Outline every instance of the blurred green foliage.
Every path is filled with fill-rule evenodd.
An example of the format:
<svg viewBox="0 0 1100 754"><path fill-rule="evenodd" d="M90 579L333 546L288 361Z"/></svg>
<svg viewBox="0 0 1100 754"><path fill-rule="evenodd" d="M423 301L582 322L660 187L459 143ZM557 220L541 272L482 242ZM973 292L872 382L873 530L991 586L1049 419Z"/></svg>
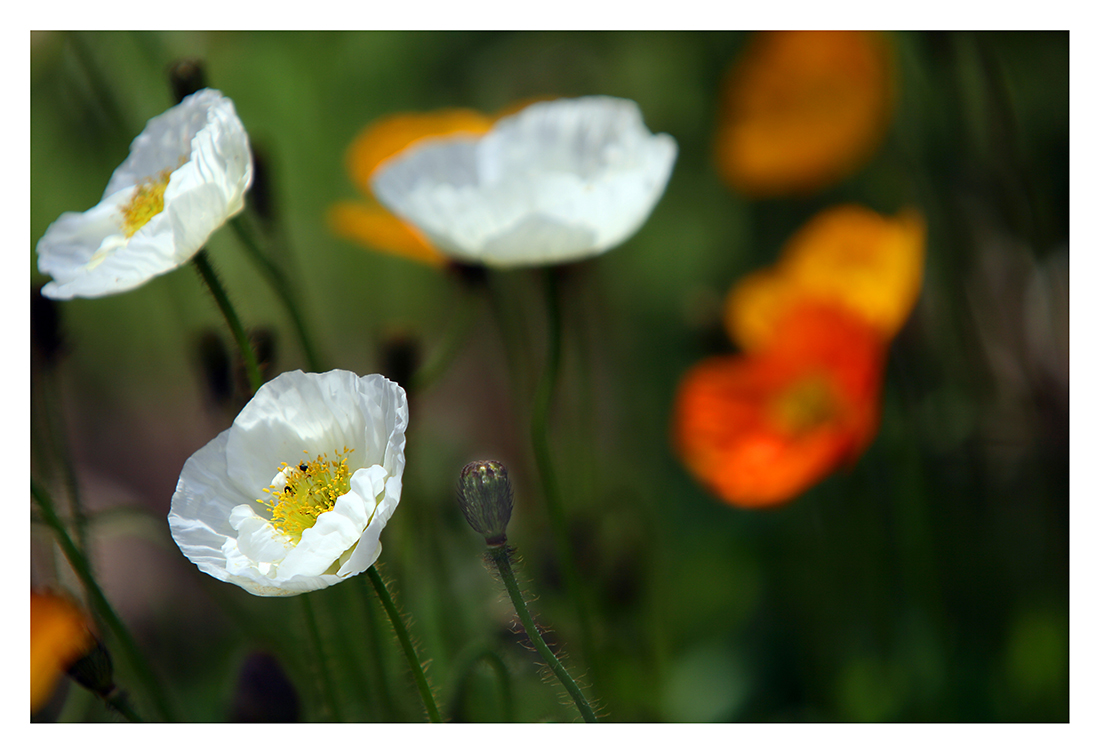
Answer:
<svg viewBox="0 0 1100 754"><path fill-rule="evenodd" d="M1068 307L1069 35L1064 33L894 34L900 98L887 143L858 175L812 198L750 202L721 184L710 161L719 82L748 37L741 33L40 33L31 34L31 240L62 213L92 207L145 121L172 105L165 71L177 58L200 58L211 85L233 99L255 148L268 162L286 256L308 318L329 365L365 373L386 369L387 345L401 337L427 359L441 349L458 308L474 307L474 327L442 378L413 397L403 502L384 534L381 567L409 616L443 712L455 720L573 720L577 715L540 676L535 656L511 629L509 606L454 502L454 485L465 462L492 457L507 463L517 494L509 535L541 619L611 721L1068 721ZM493 273L487 288L511 316L501 328L487 305L445 273L337 240L324 225L327 206L359 195L343 168L343 151L361 127L387 112L459 106L494 112L523 97L589 93L637 100L651 130L673 134L681 152L668 189L646 226L620 249L567 270L563 378L556 401L552 437L595 647L586 657L555 557L525 428L545 346L538 283L528 271ZM183 268L121 296L59 304L65 348L58 364L36 367L32 391L33 474L52 484L62 478L49 439L50 412L61 418L93 523L93 559L106 591L149 655L182 720L228 721L244 703L240 671L254 651L271 652L302 699L302 719L327 719L298 600L259 599L199 573L174 547L164 519L183 461L231 422L241 403L217 404L206 391L199 355L205 332L232 346L195 273ZM928 259L922 301L891 350L880 435L859 462L777 511L743 511L710 498L683 470L668 446L669 408L679 375L701 357L732 348L720 329L720 300L737 277L774 259L783 241L815 212L844 200L889 213L915 205L929 221ZM383 615L357 578L312 595L346 720L421 720L424 714ZM247 326L272 331L276 372L305 366L286 314L227 228L208 247ZM75 586L44 532L33 527L32 583ZM44 716L64 720L107 719L101 704L75 687ZM509 711L487 650L504 662L511 691Z"/></svg>

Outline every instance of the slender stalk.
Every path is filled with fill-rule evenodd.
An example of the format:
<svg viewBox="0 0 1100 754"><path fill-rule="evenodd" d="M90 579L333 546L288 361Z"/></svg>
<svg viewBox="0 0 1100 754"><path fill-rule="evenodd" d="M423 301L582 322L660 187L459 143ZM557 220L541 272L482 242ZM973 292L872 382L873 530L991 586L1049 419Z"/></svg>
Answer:
<svg viewBox="0 0 1100 754"><path fill-rule="evenodd" d="M229 299L227 294L211 264L205 249L202 249L192 258L197 270L213 296L226 321L241 352L253 394L257 391L264 382L253 347Z"/></svg>
<svg viewBox="0 0 1100 754"><path fill-rule="evenodd" d="M368 640L371 650L372 657L377 671L378 691L387 721L395 721L396 714L392 694L390 690L389 675L379 639L381 635L378 625L373 599L365 581L361 579L355 579L362 597L367 626L369 634Z"/></svg>
<svg viewBox="0 0 1100 754"><path fill-rule="evenodd" d="M266 276L270 284L284 305L295 329L310 371L317 372L324 371L323 363L314 346L297 301L295 291L281 269L263 251L255 235L241 216L236 216L229 222L254 262Z"/></svg>
<svg viewBox="0 0 1100 754"><path fill-rule="evenodd" d="M45 409L47 430L54 454L59 461L62 469L66 491L68 495L74 530L76 535L76 542L81 552L88 552L87 530L88 524L87 515L82 504L77 476L69 447L64 417L61 407L61 394L57 371L50 369L44 376L43 383L47 392L47 396L43 403Z"/></svg>
<svg viewBox="0 0 1100 754"><path fill-rule="evenodd" d="M513 402L517 405L521 405L525 402L530 383L529 375L525 372L531 361L528 357L529 339L525 333L526 329L522 320L523 314L519 307L506 300L506 277L500 273L492 277L489 284L485 287L487 301L499 329L505 357L508 364Z"/></svg>
<svg viewBox="0 0 1100 754"><path fill-rule="evenodd" d="M430 721L434 723L443 722L425 675L424 669L418 658L404 621L381 576L375 566L371 566L366 572L387 614L400 643L422 699Z"/></svg>
<svg viewBox="0 0 1100 754"><path fill-rule="evenodd" d="M129 722L138 723L145 722L131 706L125 693L116 691L102 697L105 704L110 708L117 712Z"/></svg>
<svg viewBox="0 0 1100 754"><path fill-rule="evenodd" d="M320 684L325 701L330 710L334 720L338 722L342 720L342 712L339 706L325 650L325 643L319 629L319 625L316 616L309 594L303 594L301 601L311 642L316 649L319 668Z"/></svg>
<svg viewBox="0 0 1100 754"><path fill-rule="evenodd" d="M466 693L474 667L479 661L483 661L493 672L499 683L503 722L514 722L514 707L511 678L505 663L496 652L488 648L482 648L467 656L465 662L459 663L462 668L451 706L452 712L457 712L460 704Z"/></svg>
<svg viewBox="0 0 1100 754"><path fill-rule="evenodd" d="M511 566L509 550L506 545L488 547L489 553L500 574L519 618L530 640L537 651L572 698L584 720L589 723L598 721L588 701L579 687L554 653L545 642L532 617L523 596Z"/></svg>
<svg viewBox="0 0 1100 754"><path fill-rule="evenodd" d="M448 326L443 338L443 344L436 352L434 357L414 373L410 387L414 390L422 390L432 384L442 375L458 353L466 337L475 318L476 308L473 304L473 297L463 290L459 294L462 299L459 309L459 316L450 316Z"/></svg>
<svg viewBox="0 0 1100 754"><path fill-rule="evenodd" d="M83 585L91 601L119 642L121 648L164 720L172 721L174 716L163 690L129 632L115 612L92 575L87 559L75 544L62 524L57 514L51 497L42 487L32 480L31 492L39 506L44 521L53 531L64 554Z"/></svg>
<svg viewBox="0 0 1100 754"><path fill-rule="evenodd" d="M583 601L582 590L569 541L567 524L561 499L561 492L552 462L549 435L549 419L555 387L560 369L562 334L560 302L556 271L552 268L544 271L547 312L547 336L548 348L545 366L537 386L531 417L531 440L551 526L555 547L564 578L566 590L573 604L579 625L586 661L595 672L596 659L591 628Z"/></svg>

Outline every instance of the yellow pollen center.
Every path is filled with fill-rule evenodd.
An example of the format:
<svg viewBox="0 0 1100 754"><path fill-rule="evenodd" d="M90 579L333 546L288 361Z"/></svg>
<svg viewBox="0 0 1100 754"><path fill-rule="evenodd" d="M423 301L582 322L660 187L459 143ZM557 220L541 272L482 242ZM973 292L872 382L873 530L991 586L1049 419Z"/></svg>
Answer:
<svg viewBox="0 0 1100 754"><path fill-rule="evenodd" d="M773 418L784 431L796 435L816 429L832 420L838 412L837 400L833 388L823 377L814 375L803 379L790 386L777 397L771 406Z"/></svg>
<svg viewBox="0 0 1100 754"><path fill-rule="evenodd" d="M156 215L163 210L164 202L164 193L168 185L171 173L167 169L160 172L156 178L149 178L143 183L136 187L129 203L122 208L123 222L123 230L126 237L130 238Z"/></svg>
<svg viewBox="0 0 1100 754"><path fill-rule="evenodd" d="M271 523L273 527L296 542L300 540L303 532L314 525L321 514L333 509L338 498L349 491L351 474L346 458L352 451L345 446L342 452L334 452L335 458L331 460L323 453L312 460L308 460L308 452L302 451L305 458L296 465L282 464L279 469L284 479L282 489L263 488L272 497L270 501L256 500L268 508L271 513Z"/></svg>

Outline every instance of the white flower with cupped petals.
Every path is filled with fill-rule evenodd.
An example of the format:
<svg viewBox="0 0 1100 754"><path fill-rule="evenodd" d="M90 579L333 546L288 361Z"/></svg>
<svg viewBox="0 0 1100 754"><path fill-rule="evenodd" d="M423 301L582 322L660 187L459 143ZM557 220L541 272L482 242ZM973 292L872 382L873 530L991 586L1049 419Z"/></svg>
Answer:
<svg viewBox="0 0 1100 754"><path fill-rule="evenodd" d="M663 193L678 151L675 140L667 134L653 135L645 126L638 106L632 100L595 96L535 103L512 116L502 118L483 136L464 134L422 139L382 164L371 179L371 190L382 204L420 230L435 247L458 260L500 267L530 266L568 262L597 255L624 242L642 226Z"/></svg>
<svg viewBox="0 0 1100 754"><path fill-rule="evenodd" d="M131 144L129 156L114 172L99 204L83 213L66 212L51 224L37 244L38 269L54 279L43 287L42 294L53 299L94 298L130 290L189 261L200 250L214 231L244 208L244 194L252 183L252 158L248 137L231 101L216 90L204 89L185 98L180 104L149 120L141 134Z"/></svg>
<svg viewBox="0 0 1100 754"><path fill-rule="evenodd" d="M262 386L228 428L190 458L184 466L167 516L173 538L185 556L206 573L259 596L290 596L327 587L362 572L374 564L381 552L380 534L398 504L401 492L408 410L404 389L379 374L360 376L342 369L320 374L288 371Z"/></svg>

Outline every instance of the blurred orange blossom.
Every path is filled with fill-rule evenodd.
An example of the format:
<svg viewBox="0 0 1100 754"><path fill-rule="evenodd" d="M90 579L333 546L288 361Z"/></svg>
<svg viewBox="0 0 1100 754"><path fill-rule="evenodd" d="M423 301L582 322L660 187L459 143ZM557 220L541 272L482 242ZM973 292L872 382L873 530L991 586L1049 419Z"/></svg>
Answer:
<svg viewBox="0 0 1100 754"><path fill-rule="evenodd" d="M773 506L789 501L842 465L854 463L876 434L886 349L914 306L921 287L925 236L923 220L910 210L891 220L854 204L821 211L791 238L774 267L748 275L732 288L726 302L725 326L744 353L710 358L690 369L681 381L673 410L673 445L689 470L721 499L741 507Z"/></svg>
<svg viewBox="0 0 1100 754"><path fill-rule="evenodd" d="M31 591L30 628L31 713L37 711L48 701L58 681L71 665L90 651L96 644L90 630L90 621L80 609L68 599L55 594Z"/></svg>
<svg viewBox="0 0 1100 754"><path fill-rule="evenodd" d="M859 205L841 205L818 213L788 240L774 266L744 276L727 294L724 323L732 340L746 350L756 350L775 339L776 320L794 303L807 299L828 301L850 310L874 326L885 340L894 337L909 316L922 286L926 226L920 214L906 209L895 218L887 218Z"/></svg>
<svg viewBox="0 0 1100 754"><path fill-rule="evenodd" d="M693 367L681 381L674 409L674 444L689 470L720 498L741 507L760 507L780 504L795 497L843 463L854 462L873 438L878 424L878 405L885 344L872 327L842 308L811 302L793 308L779 322L772 343L753 354L712 357Z"/></svg>
<svg viewBox="0 0 1100 754"><path fill-rule="evenodd" d="M720 104L714 152L719 173L733 188L749 196L764 197L813 193L854 173L877 149L887 130L893 106L894 92L892 57L884 35L872 32L849 31L760 32L754 35L727 75Z"/></svg>

